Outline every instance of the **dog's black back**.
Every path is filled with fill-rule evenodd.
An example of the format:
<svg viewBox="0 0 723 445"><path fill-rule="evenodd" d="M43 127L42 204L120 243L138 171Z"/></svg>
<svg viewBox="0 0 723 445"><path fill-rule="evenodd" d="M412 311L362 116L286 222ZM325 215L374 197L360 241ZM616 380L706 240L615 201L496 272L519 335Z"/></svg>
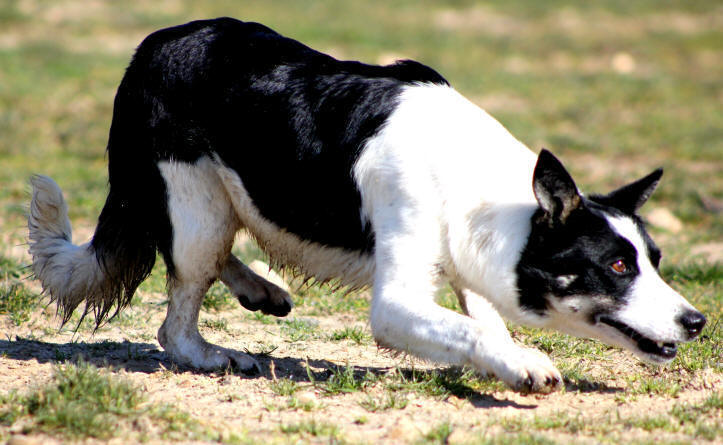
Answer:
<svg viewBox="0 0 723 445"><path fill-rule="evenodd" d="M205 155L218 155L226 165L237 171L262 216L304 239L344 249L368 251L373 248L373 232L360 218L361 199L350 172L365 141L379 130L395 107L402 87L413 82L447 83L432 69L413 61L403 61L385 67L335 59L283 36L260 24L222 18L194 22L153 33L141 44L118 91L109 148L112 190L117 176L112 171L136 167L117 161L119 157L131 164L171 159L192 162ZM140 127L146 134L136 137L139 142L118 143L117 139L127 139L118 132L131 130L137 133ZM158 174L144 170L142 174L154 177ZM170 246L160 245L161 251L169 252Z"/></svg>

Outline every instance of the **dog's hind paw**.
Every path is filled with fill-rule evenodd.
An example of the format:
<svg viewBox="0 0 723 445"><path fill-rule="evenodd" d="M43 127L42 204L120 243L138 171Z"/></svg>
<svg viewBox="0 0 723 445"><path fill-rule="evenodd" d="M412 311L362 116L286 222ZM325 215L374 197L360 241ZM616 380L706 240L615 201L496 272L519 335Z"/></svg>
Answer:
<svg viewBox="0 0 723 445"><path fill-rule="evenodd" d="M268 288L263 288L266 293L266 298L257 296L251 297L247 295L237 295L240 304L248 310L253 311L261 310L262 313L279 317L287 316L293 306L292 300L288 293L280 289L271 289L271 293Z"/></svg>
<svg viewBox="0 0 723 445"><path fill-rule="evenodd" d="M293 302L288 290L288 286L264 264L255 266L256 271L243 264L234 256L230 255L220 277L238 299L241 305L248 310L255 311L261 310L261 313L282 317L288 314L293 307Z"/></svg>
<svg viewBox="0 0 723 445"><path fill-rule="evenodd" d="M206 371L229 369L248 375L258 375L261 371L260 366L256 360L248 354L235 350L223 347L206 342L197 332L190 336L178 335L168 335L167 327L162 326L158 337L159 341L171 359L175 363Z"/></svg>
<svg viewBox="0 0 723 445"><path fill-rule="evenodd" d="M490 371L512 388L517 391L525 393L548 393L556 390L561 387L563 379L560 373L545 354L537 350L519 347L514 350L506 352L503 356L498 356Z"/></svg>
<svg viewBox="0 0 723 445"><path fill-rule="evenodd" d="M205 370L231 369L250 376L257 375L261 372L260 366L256 360L248 354L235 350L222 347L207 343L203 349L203 353L198 356L192 358L190 364L194 367Z"/></svg>
<svg viewBox="0 0 723 445"><path fill-rule="evenodd" d="M235 351L231 351L235 354L229 354L228 359L229 367L233 369L241 372L246 375L253 376L260 374L261 370L260 366L256 360L246 354Z"/></svg>

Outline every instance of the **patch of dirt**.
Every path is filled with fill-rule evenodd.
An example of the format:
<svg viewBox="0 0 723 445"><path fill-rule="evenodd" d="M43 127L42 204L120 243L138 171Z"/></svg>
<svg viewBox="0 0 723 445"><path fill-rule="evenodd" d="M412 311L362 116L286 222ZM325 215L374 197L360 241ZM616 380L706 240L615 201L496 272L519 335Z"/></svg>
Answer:
<svg viewBox="0 0 723 445"><path fill-rule="evenodd" d="M378 375L394 375L398 368L427 370L440 367L407 357L395 359L369 342L359 345L350 340L329 341L329 333L348 327L360 327L369 335L368 324L356 314L305 315L302 308L295 308L290 316L305 319L318 327L305 340L291 341L283 331L283 324L256 321L242 307L220 312L201 312L201 332L209 341L252 353L262 365L262 375L254 377L222 372L210 373L179 367L171 363L154 337L165 313L164 294L144 293L140 303L126 310L112 323L101 328L93 336L86 327L75 333L65 328L59 330L53 307L36 310L29 322L17 327L5 316L1 317L0 364L0 386L5 391L15 390L24 391L50 379L53 366L62 361L83 359L99 366L110 366L142 388L152 402L168 403L190 414L215 431L241 432L258 441L286 439L281 426L314 421L336 425L340 436L351 442L382 443L403 443L417 440L436 426L448 422L452 427L451 444L509 432L508 422L532 422L540 418L560 416L583 420L585 424L610 423L610 419L665 415L677 404L696 404L723 387L722 376L711 371L676 376L681 388L676 396L649 394L629 395L629 376L642 374L655 377L657 371L644 368L628 353L611 349L600 361L580 356L578 365L593 382L568 383L563 391L548 395L523 395L506 389L475 393L465 398L450 396L442 399L411 392L402 393L407 402L405 408L371 412L363 406L370 398L383 401L386 393L383 385L375 385L366 390L327 396L310 382L309 373L318 381L327 380L333 367L351 365L360 373L368 371ZM275 394L271 388L273 380L283 378L291 379L301 385L300 397L312 408L308 411L289 407L289 397ZM565 442L595 443L594 436L580 436L564 429L533 429L528 432ZM688 440L684 434L655 430L651 433L638 428L615 427L624 433L626 438ZM0 425L0 435L19 432ZM205 326L224 326L215 329Z"/></svg>

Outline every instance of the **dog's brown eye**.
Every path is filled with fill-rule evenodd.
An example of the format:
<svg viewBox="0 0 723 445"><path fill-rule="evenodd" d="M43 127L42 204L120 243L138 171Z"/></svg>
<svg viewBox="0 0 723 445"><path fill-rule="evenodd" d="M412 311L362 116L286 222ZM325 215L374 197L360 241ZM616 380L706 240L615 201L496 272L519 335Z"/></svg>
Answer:
<svg viewBox="0 0 723 445"><path fill-rule="evenodd" d="M623 260L621 258L613 263L612 263L610 267L616 272L620 274L625 273L627 270L627 266Z"/></svg>

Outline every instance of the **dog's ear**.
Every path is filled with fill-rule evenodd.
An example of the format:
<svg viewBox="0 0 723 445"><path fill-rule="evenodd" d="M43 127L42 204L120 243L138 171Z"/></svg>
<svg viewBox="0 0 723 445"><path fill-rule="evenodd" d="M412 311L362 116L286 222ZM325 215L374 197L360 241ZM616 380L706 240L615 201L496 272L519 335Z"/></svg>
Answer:
<svg viewBox="0 0 723 445"><path fill-rule="evenodd" d="M615 208L627 214L634 214L650 197L661 179L663 172L663 168L658 168L647 176L632 183L622 187L605 196L595 196L591 198L595 201Z"/></svg>
<svg viewBox="0 0 723 445"><path fill-rule="evenodd" d="M550 225L558 223L564 224L571 213L582 205L582 198L572 178L558 159L546 149L541 149L533 175L533 190L539 205L545 213L545 217Z"/></svg>

